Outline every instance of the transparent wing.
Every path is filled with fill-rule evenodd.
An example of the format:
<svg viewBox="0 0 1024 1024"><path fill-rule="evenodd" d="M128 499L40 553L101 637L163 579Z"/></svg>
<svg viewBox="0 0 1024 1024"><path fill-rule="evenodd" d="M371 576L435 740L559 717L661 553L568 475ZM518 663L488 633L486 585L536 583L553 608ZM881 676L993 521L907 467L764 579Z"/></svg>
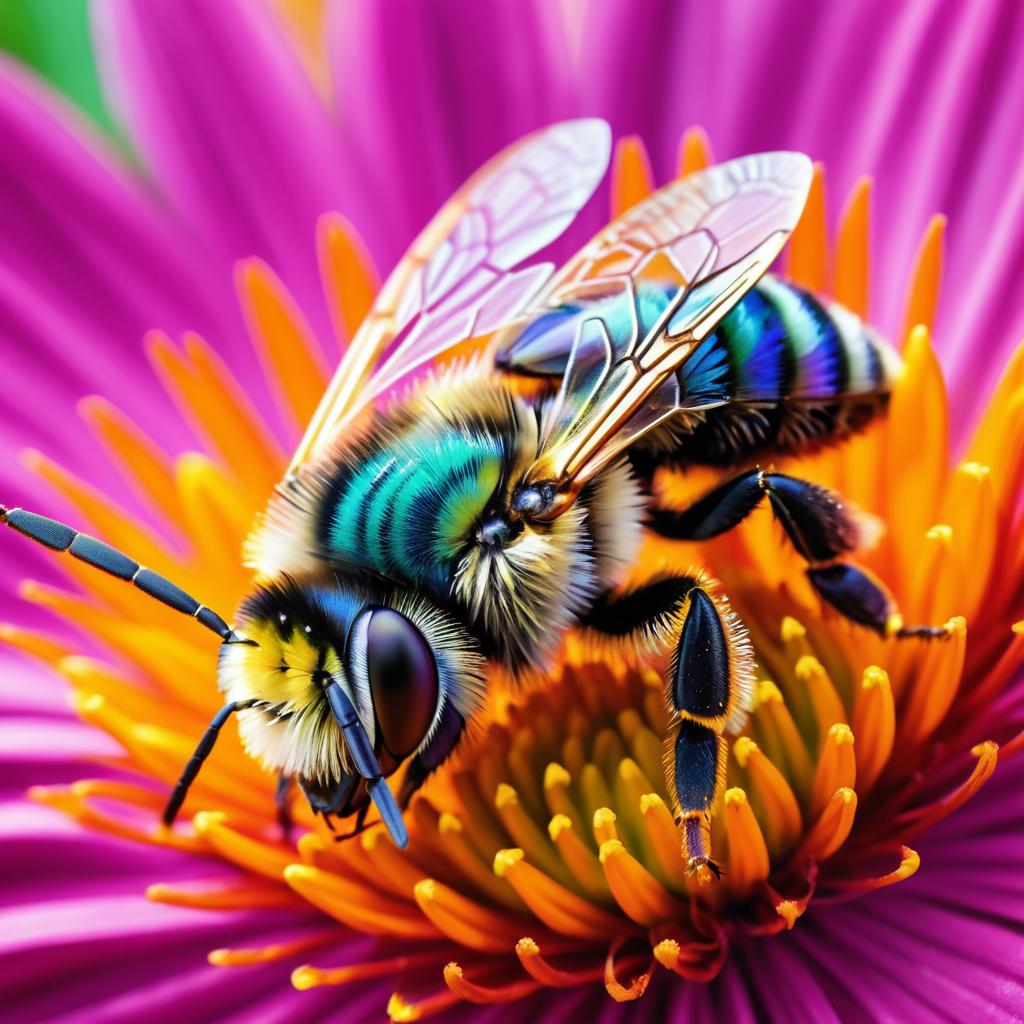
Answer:
<svg viewBox="0 0 1024 1024"><path fill-rule="evenodd" d="M811 181L812 163L803 154L780 152L743 157L685 178L653 194L599 234L551 282L540 298L542 309L576 305L583 309L558 395L546 413L540 453L526 477L526 485L546 483L557 497L547 510L550 519L564 511L589 479L635 440L681 409L681 390L677 373L691 352L771 265L800 217ZM656 316L643 295L659 296Z"/></svg>
<svg viewBox="0 0 1024 1024"><path fill-rule="evenodd" d="M546 264L513 271L514 267L559 237L591 195L605 172L610 152L610 130L602 120L586 119L558 124L530 135L493 158L462 187L423 231L386 282L371 311L349 346L290 464L289 475L305 462L324 453L341 426L362 408L442 352L467 339L488 333L524 312L550 276L552 267Z"/></svg>

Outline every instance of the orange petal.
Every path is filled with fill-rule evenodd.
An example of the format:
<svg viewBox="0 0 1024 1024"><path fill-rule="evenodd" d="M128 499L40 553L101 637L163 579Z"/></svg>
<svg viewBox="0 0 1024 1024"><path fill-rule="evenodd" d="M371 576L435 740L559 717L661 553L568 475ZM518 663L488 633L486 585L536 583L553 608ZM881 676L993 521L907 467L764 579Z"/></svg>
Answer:
<svg viewBox="0 0 1024 1024"><path fill-rule="evenodd" d="M713 161L709 139L704 129L698 126L694 126L687 129L681 138L678 151L677 169L677 177L682 178L701 170L711 165Z"/></svg>
<svg viewBox="0 0 1024 1024"><path fill-rule="evenodd" d="M352 225L338 213L331 213L321 216L317 226L317 240L322 283L337 337L342 342L352 338L370 310L379 288L379 279L365 246Z"/></svg>
<svg viewBox="0 0 1024 1024"><path fill-rule="evenodd" d="M869 227L871 178L864 175L856 182L842 214L836 248L835 282L832 294L838 302L862 318L867 318L870 261L869 246Z"/></svg>
<svg viewBox="0 0 1024 1024"><path fill-rule="evenodd" d="M930 330L934 323L935 312L937 307L943 262L943 239L947 218L939 213L931 218L919 245L915 258L907 293L904 322L904 338L920 324Z"/></svg>
<svg viewBox="0 0 1024 1024"><path fill-rule="evenodd" d="M611 219L613 220L645 198L654 191L654 179L646 149L641 139L636 136L626 136L616 141L611 174Z"/></svg>
<svg viewBox="0 0 1024 1024"><path fill-rule="evenodd" d="M809 195L799 222L792 234L788 246L787 276L795 285L818 293L824 289L828 271L828 245L825 200L824 169L820 163L815 163Z"/></svg>
<svg viewBox="0 0 1024 1024"><path fill-rule="evenodd" d="M267 381L297 433L307 425L326 386L328 374L310 328L286 288L269 267L258 258L239 261L235 271L235 285L249 332L261 361Z"/></svg>

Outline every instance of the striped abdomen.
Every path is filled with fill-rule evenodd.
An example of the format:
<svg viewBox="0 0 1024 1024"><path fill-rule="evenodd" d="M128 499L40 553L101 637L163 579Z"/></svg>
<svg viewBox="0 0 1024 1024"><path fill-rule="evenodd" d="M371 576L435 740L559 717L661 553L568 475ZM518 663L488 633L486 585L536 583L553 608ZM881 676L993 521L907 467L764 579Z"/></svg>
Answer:
<svg viewBox="0 0 1024 1024"><path fill-rule="evenodd" d="M900 361L885 341L854 315L837 304L825 305L813 295L768 275L751 290L692 355L680 370L680 382L688 400L682 404L693 407L709 406L679 454L689 461L717 463L737 461L761 450L790 451L838 439L863 425L884 406Z"/></svg>
<svg viewBox="0 0 1024 1024"><path fill-rule="evenodd" d="M409 425L395 433L382 433L349 462L338 467L322 506L318 537L323 548L339 561L426 587L447 588L453 560L468 529L479 519L502 477L503 441L495 432L457 429L434 422Z"/></svg>

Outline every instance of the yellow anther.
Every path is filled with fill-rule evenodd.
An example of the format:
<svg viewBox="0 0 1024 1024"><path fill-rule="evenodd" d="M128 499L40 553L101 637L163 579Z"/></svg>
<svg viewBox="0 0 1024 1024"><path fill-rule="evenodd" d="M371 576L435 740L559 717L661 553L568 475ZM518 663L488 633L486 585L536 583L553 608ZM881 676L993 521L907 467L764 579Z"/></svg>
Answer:
<svg viewBox="0 0 1024 1024"><path fill-rule="evenodd" d="M747 796L745 791L739 787L733 787L726 790L724 797L725 804L728 806L741 806L747 803Z"/></svg>
<svg viewBox="0 0 1024 1024"><path fill-rule="evenodd" d="M438 821L438 826L439 832L443 835L454 833L462 832L463 826L459 818L450 812L443 812Z"/></svg>
<svg viewBox="0 0 1024 1024"><path fill-rule="evenodd" d="M563 814L557 814L550 819L548 826L548 833L552 842L556 841L563 831L572 828L572 822L570 818Z"/></svg>
<svg viewBox="0 0 1024 1024"><path fill-rule="evenodd" d="M738 764L741 768L745 768L750 757L758 748L757 743L749 737L741 736L736 741L733 748L734 756Z"/></svg>
<svg viewBox="0 0 1024 1024"><path fill-rule="evenodd" d="M549 789L559 786L568 787L571 782L571 777L568 771L561 765L556 762L550 762L545 769L543 784L545 789Z"/></svg>
<svg viewBox="0 0 1024 1024"><path fill-rule="evenodd" d="M500 878L505 876L506 871L515 864L522 860L525 855L523 850L519 848L510 848L497 851L495 855L493 863L493 868L494 874Z"/></svg>
<svg viewBox="0 0 1024 1024"><path fill-rule="evenodd" d="M611 839L602 843L599 849L599 861L603 864L611 857L623 852L625 848L622 842L616 839Z"/></svg>
<svg viewBox="0 0 1024 1024"><path fill-rule="evenodd" d="M762 680L758 685L756 693L756 697L758 705L773 703L783 703L783 696L777 685L770 680Z"/></svg>
<svg viewBox="0 0 1024 1024"><path fill-rule="evenodd" d="M784 644L796 639L806 636L806 628L796 619L789 616L785 616L782 621L781 628L781 638Z"/></svg>
<svg viewBox="0 0 1024 1024"><path fill-rule="evenodd" d="M829 737L834 741L837 746L854 743L854 736L853 732L848 725L841 723L836 723L829 728L828 733Z"/></svg>
<svg viewBox="0 0 1024 1024"><path fill-rule="evenodd" d="M495 806L500 810L504 808L518 804L518 795L515 789L506 783L500 783L497 788L495 799Z"/></svg>

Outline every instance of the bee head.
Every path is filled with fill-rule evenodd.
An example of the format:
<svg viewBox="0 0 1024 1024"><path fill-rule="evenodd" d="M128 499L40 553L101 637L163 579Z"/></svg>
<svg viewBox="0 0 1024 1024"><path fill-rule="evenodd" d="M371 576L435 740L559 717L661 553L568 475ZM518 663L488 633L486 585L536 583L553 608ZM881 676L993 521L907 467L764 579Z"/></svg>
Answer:
<svg viewBox="0 0 1024 1024"><path fill-rule="evenodd" d="M358 769L358 759L332 712L326 689L336 682L351 705L385 776L394 772L402 762L423 752L437 733L446 731L445 717L469 715L482 684L482 664L464 628L421 598L392 593L375 593L343 583L310 585L289 580L262 588L244 603L239 614L238 631L254 643L223 646L218 679L229 700L259 700L259 706L240 713L241 735L246 748L266 766L320 787L330 786Z"/></svg>

